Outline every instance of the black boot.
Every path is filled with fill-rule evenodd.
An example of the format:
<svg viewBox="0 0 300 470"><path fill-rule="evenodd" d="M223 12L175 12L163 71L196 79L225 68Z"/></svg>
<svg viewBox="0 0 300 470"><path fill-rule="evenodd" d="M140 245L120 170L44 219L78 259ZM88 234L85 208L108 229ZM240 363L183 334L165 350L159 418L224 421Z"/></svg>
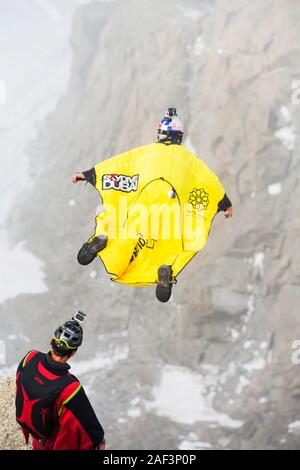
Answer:
<svg viewBox="0 0 300 470"><path fill-rule="evenodd" d="M171 266L163 265L158 270L158 278L159 280L156 289L156 296L159 301L165 303L170 299L172 291L173 281L172 271Z"/></svg>
<svg viewBox="0 0 300 470"><path fill-rule="evenodd" d="M98 252L102 251L106 246L107 245L108 237L105 235L101 235L97 237L94 237L91 241L84 243L82 247L79 251L77 257L79 264L83 265L87 265L91 263L95 258L96 257Z"/></svg>

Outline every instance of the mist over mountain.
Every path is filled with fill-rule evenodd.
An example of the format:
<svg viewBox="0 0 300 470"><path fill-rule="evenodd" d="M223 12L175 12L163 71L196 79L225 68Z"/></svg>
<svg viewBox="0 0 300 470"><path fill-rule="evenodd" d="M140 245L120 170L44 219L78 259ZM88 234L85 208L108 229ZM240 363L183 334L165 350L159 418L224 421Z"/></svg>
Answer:
<svg viewBox="0 0 300 470"><path fill-rule="evenodd" d="M70 37L72 62L63 96L39 126L37 134L28 147L28 180L1 228L7 231L11 248L23 242L43 274L37 289L1 298L2 339L6 345L7 363L2 375L12 374L16 363L32 348L47 350L52 332L61 321L66 320L79 308L88 314L83 345L71 368L85 386L105 431L109 449L299 449L300 422L299 409L300 386L299 367L292 362L293 343L300 338L299 163L299 140L300 107L293 99L293 84L299 77L300 44L299 39L300 4L292 0L231 0L184 0L169 1L139 0L114 1L96 1L79 6L74 15ZM221 213L215 218L207 245L179 276L171 301L165 305L156 302L154 288L133 288L112 283L98 259L85 269L76 262L77 251L93 232L99 196L89 184L71 185L70 176L76 171L86 170L107 157L155 141L156 124L168 106L176 106L185 127L185 145L201 157L219 176L234 206L234 218L227 222ZM3 251L3 258L9 271L10 260ZM59 8L59 1L46 2L53 8ZM18 270L18 254L16 250L14 269ZM22 258L25 264L34 261Z"/></svg>

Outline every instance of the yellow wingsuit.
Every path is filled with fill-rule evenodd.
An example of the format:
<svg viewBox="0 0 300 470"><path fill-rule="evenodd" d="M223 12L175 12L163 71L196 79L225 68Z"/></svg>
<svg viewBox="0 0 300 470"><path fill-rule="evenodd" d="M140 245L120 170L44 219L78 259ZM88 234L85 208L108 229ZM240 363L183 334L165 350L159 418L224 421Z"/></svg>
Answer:
<svg viewBox="0 0 300 470"><path fill-rule="evenodd" d="M155 143L134 149L106 160L95 166L96 178L96 187L102 198L103 210L96 218L95 237L105 233L108 237L108 243L105 249L98 254L112 280L129 285L146 285L156 283L158 268L162 265L171 265L175 278L196 253L205 245L213 219L217 211L219 201L224 197L225 191L217 176L209 169L205 163L181 145L167 145L160 143Z"/></svg>

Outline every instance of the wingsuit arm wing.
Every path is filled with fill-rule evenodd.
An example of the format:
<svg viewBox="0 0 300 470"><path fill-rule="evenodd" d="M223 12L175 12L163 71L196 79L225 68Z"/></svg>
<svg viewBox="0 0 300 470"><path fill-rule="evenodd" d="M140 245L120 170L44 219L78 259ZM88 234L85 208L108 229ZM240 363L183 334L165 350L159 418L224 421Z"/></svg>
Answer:
<svg viewBox="0 0 300 470"><path fill-rule="evenodd" d="M96 174L95 169L94 167L89 170L82 172L85 177L86 181L88 182L94 186L96 186Z"/></svg>
<svg viewBox="0 0 300 470"><path fill-rule="evenodd" d="M218 211L216 212L224 211L225 213L227 209L232 206L232 204L226 193L225 194L223 198L218 204Z"/></svg>

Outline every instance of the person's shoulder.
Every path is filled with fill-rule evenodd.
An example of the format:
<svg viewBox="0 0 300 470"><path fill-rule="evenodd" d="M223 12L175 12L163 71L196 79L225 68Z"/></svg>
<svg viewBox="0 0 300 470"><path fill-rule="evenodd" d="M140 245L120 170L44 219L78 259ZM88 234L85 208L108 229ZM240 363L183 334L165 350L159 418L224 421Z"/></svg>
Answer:
<svg viewBox="0 0 300 470"><path fill-rule="evenodd" d="M69 372L69 376L71 381L80 385L81 385L80 381L79 380L74 374L70 373Z"/></svg>
<svg viewBox="0 0 300 470"><path fill-rule="evenodd" d="M67 377L66 375L67 381L65 388L66 392L71 394L76 391L80 391L78 390L83 387L79 379L74 375L70 372L68 372Z"/></svg>
<svg viewBox="0 0 300 470"><path fill-rule="evenodd" d="M68 374L69 379L69 383L65 385L65 386L58 396L58 402L62 405L60 406L64 406L76 396L83 388L80 382L74 375L70 374Z"/></svg>
<svg viewBox="0 0 300 470"><path fill-rule="evenodd" d="M149 152L150 151L157 146L156 145L155 143L148 143L150 144L141 145L133 148L127 151L124 155L126 154L134 156Z"/></svg>
<svg viewBox="0 0 300 470"><path fill-rule="evenodd" d="M139 154L147 156L148 155L157 155L163 153L168 153L168 146L160 142L153 142L148 144L136 148L136 149L133 150L139 153Z"/></svg>
<svg viewBox="0 0 300 470"><path fill-rule="evenodd" d="M41 356L41 355L45 354L43 353L38 350L31 350L26 353L26 354L22 359L19 364L17 369L19 372L19 370L24 368L26 364L28 364L37 354Z"/></svg>
<svg viewBox="0 0 300 470"><path fill-rule="evenodd" d="M44 353L38 350L30 350L26 355L23 360L23 362L24 366L33 359L36 355L42 356L46 355Z"/></svg>

